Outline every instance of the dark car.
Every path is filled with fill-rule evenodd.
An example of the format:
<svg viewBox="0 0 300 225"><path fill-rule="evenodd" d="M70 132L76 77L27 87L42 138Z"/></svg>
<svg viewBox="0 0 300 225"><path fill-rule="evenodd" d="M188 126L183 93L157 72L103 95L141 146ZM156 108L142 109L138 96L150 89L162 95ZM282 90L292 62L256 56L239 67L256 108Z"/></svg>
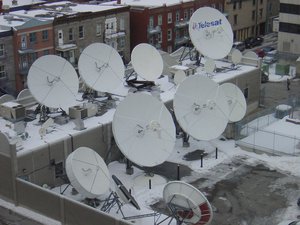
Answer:
<svg viewBox="0 0 300 225"><path fill-rule="evenodd" d="M246 39L245 38L245 42L244 40L246 48L253 48L253 47L261 45L264 39L262 39L264 38L259 36L257 37L250 37Z"/></svg>
<svg viewBox="0 0 300 225"><path fill-rule="evenodd" d="M270 46L266 46L261 49L266 53L270 52L275 50L275 48Z"/></svg>

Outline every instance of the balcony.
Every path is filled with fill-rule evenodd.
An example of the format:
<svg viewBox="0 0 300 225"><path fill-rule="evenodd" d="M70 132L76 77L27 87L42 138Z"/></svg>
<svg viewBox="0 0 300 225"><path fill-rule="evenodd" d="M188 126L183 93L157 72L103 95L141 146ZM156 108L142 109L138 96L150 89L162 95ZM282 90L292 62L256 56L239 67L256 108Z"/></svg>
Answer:
<svg viewBox="0 0 300 225"><path fill-rule="evenodd" d="M190 40L191 39L187 36L182 36L184 37L176 38L175 41L175 45L182 45L188 43Z"/></svg>
<svg viewBox="0 0 300 225"><path fill-rule="evenodd" d="M116 39L121 38L126 36L126 35L125 31L118 31L120 32L114 31L106 31L105 34L105 38L108 39Z"/></svg>
<svg viewBox="0 0 300 225"><path fill-rule="evenodd" d="M68 51L77 49L77 47L76 43L70 43L66 44L61 44L56 47L56 51L62 52L66 52Z"/></svg>
<svg viewBox="0 0 300 225"><path fill-rule="evenodd" d="M22 55L23 54L27 54L34 53L35 51L34 47L34 43L32 43L28 45L22 45L20 49L19 48L18 53Z"/></svg>
<svg viewBox="0 0 300 225"><path fill-rule="evenodd" d="M182 20L180 21L175 23L175 28L179 29L182 28L188 27L189 23L189 20Z"/></svg>
<svg viewBox="0 0 300 225"><path fill-rule="evenodd" d="M148 33L148 34L152 35L157 34L161 32L161 27L159 26L155 26L157 27L148 27L148 31L147 29Z"/></svg>

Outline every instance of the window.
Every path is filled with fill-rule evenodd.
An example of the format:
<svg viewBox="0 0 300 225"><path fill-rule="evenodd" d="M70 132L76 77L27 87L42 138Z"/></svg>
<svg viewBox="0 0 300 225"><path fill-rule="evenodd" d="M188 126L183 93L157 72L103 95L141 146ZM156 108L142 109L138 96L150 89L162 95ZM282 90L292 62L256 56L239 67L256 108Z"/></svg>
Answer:
<svg viewBox="0 0 300 225"><path fill-rule="evenodd" d="M149 44L153 45L154 41L153 37L152 35L149 39Z"/></svg>
<svg viewBox="0 0 300 225"><path fill-rule="evenodd" d="M252 20L255 20L255 10L252 10Z"/></svg>
<svg viewBox="0 0 300 225"><path fill-rule="evenodd" d="M125 46L125 37L122 37L121 39L120 37L118 41L120 42L118 44L120 48L124 48Z"/></svg>
<svg viewBox="0 0 300 225"><path fill-rule="evenodd" d="M168 29L167 34L167 40L170 41L172 40L172 29Z"/></svg>
<svg viewBox="0 0 300 225"><path fill-rule="evenodd" d="M260 4L263 4L263 0L260 0Z"/></svg>
<svg viewBox="0 0 300 225"><path fill-rule="evenodd" d="M233 2L233 10L237 9L236 8L236 2Z"/></svg>
<svg viewBox="0 0 300 225"><path fill-rule="evenodd" d="M5 78L6 77L5 66L4 65L0 65L0 78Z"/></svg>
<svg viewBox="0 0 300 225"><path fill-rule="evenodd" d="M0 57L6 56L5 55L5 45L4 44L0 44Z"/></svg>
<svg viewBox="0 0 300 225"><path fill-rule="evenodd" d="M99 36L101 35L101 24L96 24L96 35Z"/></svg>
<svg viewBox="0 0 300 225"><path fill-rule="evenodd" d="M29 39L30 43L36 43L36 33L30 33L29 35Z"/></svg>
<svg viewBox="0 0 300 225"><path fill-rule="evenodd" d="M234 15L234 25L237 25L238 21L238 15Z"/></svg>
<svg viewBox="0 0 300 225"><path fill-rule="evenodd" d="M26 35L22 35L21 38L21 48L24 49L27 47L27 43L26 39L27 41Z"/></svg>
<svg viewBox="0 0 300 225"><path fill-rule="evenodd" d="M168 16L168 24L172 23L172 14L173 13L169 12L167 18Z"/></svg>
<svg viewBox="0 0 300 225"><path fill-rule="evenodd" d="M80 39L84 38L84 27L83 26L79 26L79 38L82 38Z"/></svg>
<svg viewBox="0 0 300 225"><path fill-rule="evenodd" d="M158 15L158 25L161 26L162 24L162 15Z"/></svg>
<svg viewBox="0 0 300 225"><path fill-rule="evenodd" d="M169 54L172 53L172 46L168 46L167 49L167 51Z"/></svg>
<svg viewBox="0 0 300 225"><path fill-rule="evenodd" d="M74 40L74 33L73 28L69 28L69 33L68 31L69 35L69 39L70 41Z"/></svg>
<svg viewBox="0 0 300 225"><path fill-rule="evenodd" d="M248 87L244 89L244 96L246 100L248 99L249 91Z"/></svg>
<svg viewBox="0 0 300 225"><path fill-rule="evenodd" d="M194 9L192 7L190 10L190 18L194 12Z"/></svg>
<svg viewBox="0 0 300 225"><path fill-rule="evenodd" d="M49 49L45 50L43 52L44 55L49 55L50 53Z"/></svg>
<svg viewBox="0 0 300 225"><path fill-rule="evenodd" d="M176 11L176 19L175 17L177 23L178 22L180 21L180 11Z"/></svg>
<svg viewBox="0 0 300 225"><path fill-rule="evenodd" d="M125 29L125 22L124 18L120 18L119 20L120 26L120 30L124 31Z"/></svg>
<svg viewBox="0 0 300 225"><path fill-rule="evenodd" d="M176 30L175 33L175 38L178 39L180 38L180 35L179 30Z"/></svg>
<svg viewBox="0 0 300 225"><path fill-rule="evenodd" d="M184 10L184 20L188 20L188 11L186 10Z"/></svg>
<svg viewBox="0 0 300 225"><path fill-rule="evenodd" d="M154 20L153 16L150 16L149 19L149 28L153 28L154 26Z"/></svg>
<svg viewBox="0 0 300 225"><path fill-rule="evenodd" d="M242 1L240 0L239 3L239 9L242 9Z"/></svg>
<svg viewBox="0 0 300 225"><path fill-rule="evenodd" d="M160 31L158 34L158 43L162 43L162 33Z"/></svg>
<svg viewBox="0 0 300 225"><path fill-rule="evenodd" d="M259 16L261 20L263 16L263 9L261 9L263 8L259 9Z"/></svg>
<svg viewBox="0 0 300 225"><path fill-rule="evenodd" d="M48 30L43 30L42 33L42 39L44 40L48 40Z"/></svg>
<svg viewBox="0 0 300 225"><path fill-rule="evenodd" d="M252 5L254 6L256 4L256 0L252 0Z"/></svg>

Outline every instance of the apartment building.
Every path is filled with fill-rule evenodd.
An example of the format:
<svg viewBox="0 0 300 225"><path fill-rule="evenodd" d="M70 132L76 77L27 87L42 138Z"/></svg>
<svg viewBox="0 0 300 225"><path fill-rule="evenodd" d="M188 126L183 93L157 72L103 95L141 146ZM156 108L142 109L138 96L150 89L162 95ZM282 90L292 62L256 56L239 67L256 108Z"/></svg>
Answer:
<svg viewBox="0 0 300 225"><path fill-rule="evenodd" d="M118 4L130 5L131 50L140 43L148 43L156 47L156 48L170 53L182 46L186 45L190 42L188 28L189 20L195 10L201 7L206 6L214 7L223 12L223 4L224 0L209 0L199 1L195 0L173 1L158 0L160 1L147 1L139 0L141 1L127 0L117 0Z"/></svg>
<svg viewBox="0 0 300 225"><path fill-rule="evenodd" d="M228 20L232 26L235 41L242 41L249 37L254 36L265 34L266 26L267 4L267 0L225 0L224 10L227 16Z"/></svg>
<svg viewBox="0 0 300 225"><path fill-rule="evenodd" d="M9 29L1 29L0 32L0 94L9 94L13 95L16 93L15 84L15 67L14 63L13 38L13 33L11 28L7 28Z"/></svg>
<svg viewBox="0 0 300 225"><path fill-rule="evenodd" d="M278 44L278 51L281 53L294 58L298 57L300 53L300 4L299 0L280 0L280 8L279 21Z"/></svg>

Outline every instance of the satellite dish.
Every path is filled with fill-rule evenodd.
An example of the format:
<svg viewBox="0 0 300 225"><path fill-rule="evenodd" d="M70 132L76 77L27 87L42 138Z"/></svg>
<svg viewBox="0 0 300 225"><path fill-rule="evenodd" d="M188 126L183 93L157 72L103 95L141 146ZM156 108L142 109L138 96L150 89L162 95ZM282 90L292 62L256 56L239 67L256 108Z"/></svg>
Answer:
<svg viewBox="0 0 300 225"><path fill-rule="evenodd" d="M111 93L113 90L117 89L122 82L124 77L125 71L124 65L121 57L117 51L109 45L101 43L93 43L86 47L81 54L79 58L78 65L79 73L87 85L94 90L102 92L107 92Z"/></svg>
<svg viewBox="0 0 300 225"><path fill-rule="evenodd" d="M31 94L29 89L24 89L20 91L17 97L17 100L24 99L28 98L32 96L32 94Z"/></svg>
<svg viewBox="0 0 300 225"><path fill-rule="evenodd" d="M0 104L2 104L6 102L10 102L15 100L14 96L7 94L5 94L1 96L0 99Z"/></svg>
<svg viewBox="0 0 300 225"><path fill-rule="evenodd" d="M175 115L182 129L191 136L199 140L210 140L218 137L225 129L228 121L229 109L225 95L222 89L220 89L217 83L207 77L194 75L186 78L179 86L175 94L173 103Z"/></svg>
<svg viewBox="0 0 300 225"><path fill-rule="evenodd" d="M229 121L234 122L238 121L242 119L246 113L247 105L245 98L241 90L235 85L231 83L225 83L219 86L221 87L219 88L223 89L224 92L229 106Z"/></svg>
<svg viewBox="0 0 300 225"><path fill-rule="evenodd" d="M184 71L182 70L177 70L174 75L174 82L177 86L179 84L187 77Z"/></svg>
<svg viewBox="0 0 300 225"><path fill-rule="evenodd" d="M213 215L212 207L204 195L197 189L191 185L187 183L180 181L171 181L165 185L163 192L163 198L166 203L173 214L174 217L180 221L186 224L205 225L209 224L212 221Z"/></svg>
<svg viewBox="0 0 300 225"><path fill-rule="evenodd" d="M131 54L132 65L136 73L143 78L148 81L153 81L157 79L162 73L163 69L163 62L162 58L160 54L156 48L149 44L143 43L141 43L134 48Z"/></svg>
<svg viewBox="0 0 300 225"><path fill-rule="evenodd" d="M235 64L235 65L241 62L242 56L242 55L241 51L237 49L233 49L231 56L231 61L232 59L233 64Z"/></svg>
<svg viewBox="0 0 300 225"><path fill-rule="evenodd" d="M142 93L131 93L117 106L112 123L112 129L117 144L123 154L131 161L141 166L152 167L161 164L169 157L173 150L175 143L175 126L171 114L163 103L156 98L148 94Z"/></svg>
<svg viewBox="0 0 300 225"><path fill-rule="evenodd" d="M216 9L208 7L202 7L195 11L190 19L189 26L189 32L191 40L197 50L201 52L203 55L213 59L219 59L223 58L228 55L232 47L233 43L233 34L232 29L230 24L226 18L221 12Z"/></svg>
<svg viewBox="0 0 300 225"><path fill-rule="evenodd" d="M106 165L101 156L91 149L86 147L79 147L67 157L66 162L66 172L72 186L82 195L87 198L95 198L109 190L110 182L110 177L108 169Z"/></svg>
<svg viewBox="0 0 300 225"><path fill-rule="evenodd" d="M28 75L28 86L31 93L37 101L41 104L46 106L50 108L62 108L66 111L71 106L76 105L76 99L78 91L79 83L76 71L73 67L68 61L61 57L53 55L47 55L39 58L34 62L30 68Z"/></svg>
<svg viewBox="0 0 300 225"><path fill-rule="evenodd" d="M210 58L208 58L204 64L204 68L206 73L210 73L210 74L214 72L216 67L216 64L214 60Z"/></svg>
<svg viewBox="0 0 300 225"><path fill-rule="evenodd" d="M251 51L249 51L244 54L244 58L256 60L258 60L259 57L258 56L255 52Z"/></svg>
<svg viewBox="0 0 300 225"><path fill-rule="evenodd" d="M124 202L128 204L129 203L135 207L136 209L140 210L140 208L138 204L134 198L128 191L121 181L114 175L112 175L112 179L114 180L116 187L116 191L118 195Z"/></svg>

